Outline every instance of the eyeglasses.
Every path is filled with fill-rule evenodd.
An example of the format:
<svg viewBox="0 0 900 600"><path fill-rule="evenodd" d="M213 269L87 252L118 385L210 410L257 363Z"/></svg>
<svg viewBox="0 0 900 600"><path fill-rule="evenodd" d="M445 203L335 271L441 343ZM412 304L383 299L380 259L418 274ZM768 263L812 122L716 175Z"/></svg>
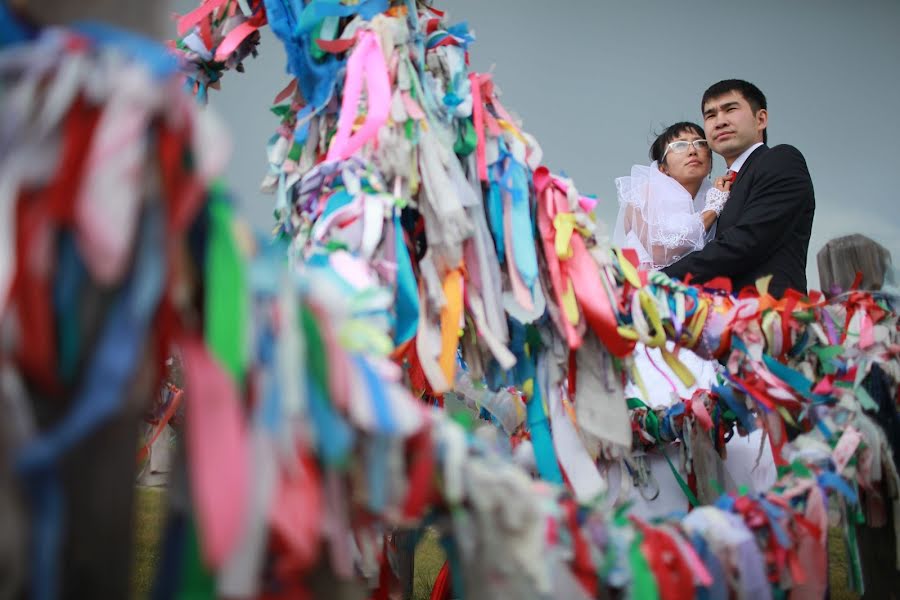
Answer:
<svg viewBox="0 0 900 600"><path fill-rule="evenodd" d="M670 151L675 154L681 154L688 151L691 146L698 152L710 149L706 139L695 139L697 140L690 141L680 140L669 143L660 160L661 164L668 152Z"/></svg>

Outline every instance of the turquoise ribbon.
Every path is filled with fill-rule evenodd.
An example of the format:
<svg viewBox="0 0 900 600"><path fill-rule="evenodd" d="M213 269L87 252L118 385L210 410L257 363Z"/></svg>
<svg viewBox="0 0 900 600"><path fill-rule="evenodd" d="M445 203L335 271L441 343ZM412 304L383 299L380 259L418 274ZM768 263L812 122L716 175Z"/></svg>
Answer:
<svg viewBox="0 0 900 600"><path fill-rule="evenodd" d="M540 383L535 378L533 396L527 403L527 419L538 472L541 478L546 481L562 485L563 479L554 450L549 422L545 413Z"/></svg>
<svg viewBox="0 0 900 600"><path fill-rule="evenodd" d="M769 371L807 399L817 404L830 402L830 397L813 393L813 384L803 375L799 372L779 362L768 355L764 353L763 360Z"/></svg>
<svg viewBox="0 0 900 600"><path fill-rule="evenodd" d="M529 177L525 166L518 162L509 151L504 141L501 138L498 142L500 155L497 161L491 165L490 174L491 181L488 202L488 217L499 255L504 256L503 202L501 192L506 191L511 197L511 211L510 215L512 234L513 256L517 270L528 288L532 289L538 274L536 247L534 243L534 227L531 215Z"/></svg>
<svg viewBox="0 0 900 600"><path fill-rule="evenodd" d="M53 296L54 312L56 319L58 335L58 362L61 380L68 384L72 384L77 374L78 360L82 342L81 319L72 316L81 314L80 296L88 277L88 272L80 256L73 236L68 232L59 237L57 275L54 283Z"/></svg>
<svg viewBox="0 0 900 600"><path fill-rule="evenodd" d="M505 245L503 221L503 204L501 196L499 183L492 179L489 184L486 205L488 220L491 232L496 248L498 261L500 265L505 264Z"/></svg>
<svg viewBox="0 0 900 600"><path fill-rule="evenodd" d="M397 264L396 309L396 320L393 339L395 345L400 345L412 339L415 335L418 327L419 309L418 285L412 267L411 260L404 236L404 232L400 220L400 211L395 209L393 219L395 250L395 256Z"/></svg>

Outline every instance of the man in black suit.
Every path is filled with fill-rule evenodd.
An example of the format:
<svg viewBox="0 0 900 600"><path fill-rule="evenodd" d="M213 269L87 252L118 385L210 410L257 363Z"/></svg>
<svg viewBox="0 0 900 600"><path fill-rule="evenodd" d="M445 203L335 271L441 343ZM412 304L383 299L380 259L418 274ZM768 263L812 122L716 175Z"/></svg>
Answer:
<svg viewBox="0 0 900 600"><path fill-rule="evenodd" d="M773 275L768 291L778 298L789 288L805 293L807 289L806 272L807 254L815 207L813 187L805 160L797 149L788 145L766 146L767 108L765 96L754 84L740 80L725 80L712 85L704 94L701 102L706 136L711 149L725 158L732 181L729 198L718 220L715 238L702 249L662 270L670 276L682 279L691 273L695 282L702 283L719 276L730 277L735 292L767 275Z"/></svg>

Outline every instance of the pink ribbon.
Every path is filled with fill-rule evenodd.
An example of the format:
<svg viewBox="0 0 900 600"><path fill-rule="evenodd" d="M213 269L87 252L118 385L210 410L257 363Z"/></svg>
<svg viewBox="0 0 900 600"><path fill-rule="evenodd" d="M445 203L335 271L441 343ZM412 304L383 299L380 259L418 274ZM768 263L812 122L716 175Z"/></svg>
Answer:
<svg viewBox="0 0 900 600"><path fill-rule="evenodd" d="M703 395L705 394L704 390L697 390L692 398L686 402L686 408L693 413L698 422L700 423L704 431L710 431L713 427L713 421L705 405L702 400Z"/></svg>
<svg viewBox="0 0 900 600"><path fill-rule="evenodd" d="M478 175L479 179L484 182L488 181L485 149L484 118L484 108L481 96L481 76L476 73L470 73L469 76L473 101L473 124L476 134L477 141L476 152L476 160Z"/></svg>
<svg viewBox="0 0 900 600"><path fill-rule="evenodd" d="M199 23L217 9L224 5L227 0L208 0L192 11L182 16L177 19L177 31L179 36L183 36L193 27Z"/></svg>
<svg viewBox="0 0 900 600"><path fill-rule="evenodd" d="M567 196L555 181L547 168L542 166L534 172L534 184L539 197L538 222L549 272L559 307L563 306L563 296L570 283L587 322L607 348L616 356L624 356L633 350L634 342L623 339L618 332L616 314L601 278L600 267L588 252L580 233L573 231L569 243L572 257L560 260L555 249L556 232L554 222L557 215L569 212ZM562 318L565 336L571 349L577 348L581 341L573 325Z"/></svg>
<svg viewBox="0 0 900 600"><path fill-rule="evenodd" d="M217 47L214 57L216 61L224 62L248 36L258 29L260 26L253 21L245 21L230 31Z"/></svg>
<svg viewBox="0 0 900 600"><path fill-rule="evenodd" d="M243 529L249 482L249 446L236 386L220 365L211 357L202 341L194 336L181 339L179 346L182 351L186 385L185 419L187 456L190 467L191 489L197 513L203 553L209 566L215 568L222 566L240 539Z"/></svg>
<svg viewBox="0 0 900 600"><path fill-rule="evenodd" d="M336 133L333 138L326 158L329 162L344 160L350 157L366 143L375 137L380 127L386 123L389 114L391 97L388 73L378 36L373 31L367 31L360 34L359 42L348 60L343 100ZM366 86L367 107L365 121L356 133L352 133L364 82Z"/></svg>
<svg viewBox="0 0 900 600"><path fill-rule="evenodd" d="M79 189L75 190L75 218L78 230L78 243L91 274L100 282L110 284L121 278L131 259L130 251L137 226L141 205L143 167L146 160L147 144L144 138L149 118L147 107L135 107L130 95L137 92L133 82L125 82L104 109L89 147L84 176Z"/></svg>
<svg viewBox="0 0 900 600"><path fill-rule="evenodd" d="M294 470L282 470L277 493L273 502L270 518L273 530L287 547L290 555L289 568L301 570L312 566L318 557L321 540L323 510L322 485L314 460L308 457L301 457Z"/></svg>

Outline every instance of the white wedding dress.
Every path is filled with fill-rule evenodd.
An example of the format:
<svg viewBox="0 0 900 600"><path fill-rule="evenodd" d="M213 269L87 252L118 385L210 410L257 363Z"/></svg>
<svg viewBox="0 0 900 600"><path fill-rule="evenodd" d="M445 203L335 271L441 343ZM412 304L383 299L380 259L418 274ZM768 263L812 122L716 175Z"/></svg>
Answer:
<svg viewBox="0 0 900 600"><path fill-rule="evenodd" d="M618 247L635 249L643 270L658 270L703 247L714 236L714 227L707 233L700 216L711 184L705 180L695 198L675 180L659 171L654 161L650 166L634 165L629 177L617 178L616 183L620 208L613 240ZM652 408L664 408L692 396L696 389L709 389L715 381L717 362L704 360L687 350L679 350L678 358L696 376L696 385L687 388L664 362L660 350L639 344L635 350L634 359L646 392L632 381L626 386L626 396L639 398ZM660 517L675 511L687 510L688 502L665 458L654 452L639 458L631 464L638 466L637 473L623 478L622 467L609 469L609 483L614 497L616 489L633 503L636 514L643 518ZM737 486L745 485L752 492L762 492L774 484L776 471L770 449L766 447L757 466L762 433L758 430L743 438L735 435L727 445L728 456L724 466ZM670 445L665 451L685 480L678 448ZM670 341L667 348L672 351L674 346Z"/></svg>

